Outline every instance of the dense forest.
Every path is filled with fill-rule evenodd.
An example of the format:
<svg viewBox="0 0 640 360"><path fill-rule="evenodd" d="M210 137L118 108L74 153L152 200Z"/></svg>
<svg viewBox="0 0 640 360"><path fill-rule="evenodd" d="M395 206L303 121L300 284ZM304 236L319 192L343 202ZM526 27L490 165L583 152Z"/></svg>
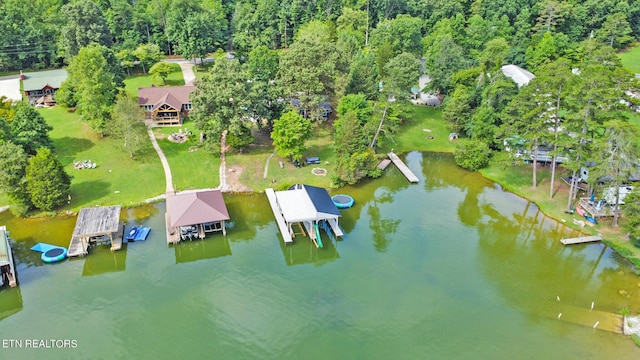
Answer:
<svg viewBox="0 0 640 360"><path fill-rule="evenodd" d="M191 118L214 150L225 133L228 144L240 150L253 141L252 131L255 127L269 131L277 151L284 157L300 158L314 121L321 121L328 104L334 111L335 185L354 183L366 176L378 176L376 148L402 125L402 101L407 100L421 73L430 75L426 90L443 98L442 115L463 139L455 155L459 165L473 170L486 166L492 154L502 154L506 141L514 141L534 157L532 185L536 186L537 149L544 147L552 157L570 157L561 166L575 176L585 161L604 158L591 169L593 176L608 176L614 185L624 183L636 168L638 138L635 125L628 121L638 100L632 96L638 87L637 80L622 67L614 52L634 44L640 36L640 2L631 0L544 1L524 0L317 0L97 0L93 1L35 0L30 2L5 0L0 5L0 71L67 67L70 76L56 95L59 104L75 109L98 131L108 133L109 123L119 119L117 108L127 109L121 90L125 73L139 65L144 73L165 54L196 60L215 52L232 52L236 60L217 61L197 85L199 90L193 94ZM499 71L504 64L520 65L537 76L526 86L519 87ZM298 109L287 108L295 99Z"/></svg>
<svg viewBox="0 0 640 360"><path fill-rule="evenodd" d="M293 42L298 29L314 19L331 24L335 42L343 52L352 53L366 44L378 49L389 43L395 52L406 51L420 56L439 51L439 46L446 46L454 57L460 57L454 65L478 61L477 57L487 42L497 37L505 39L510 46L504 61L520 65L537 65L552 41L556 56L569 56L577 51L577 44L589 37L595 37L619 50L640 36L640 2L629 0L545 1L529 0L321 0L317 1L297 0L99 0L92 1L40 0L30 1L4 0L0 5L0 71L47 68L68 63L81 47L96 42L111 48L117 53L132 52L142 44L157 44L165 54L179 54L188 58L203 56L218 49L231 50L240 55L245 55L261 44L273 49L288 48ZM451 37L443 44L434 44L434 39L446 33ZM553 40L545 38L547 32Z"/></svg>

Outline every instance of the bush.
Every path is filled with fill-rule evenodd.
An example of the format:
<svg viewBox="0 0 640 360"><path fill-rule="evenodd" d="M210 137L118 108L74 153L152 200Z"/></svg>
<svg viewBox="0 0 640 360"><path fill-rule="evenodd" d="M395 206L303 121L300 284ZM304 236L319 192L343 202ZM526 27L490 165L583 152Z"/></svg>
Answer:
<svg viewBox="0 0 640 360"><path fill-rule="evenodd" d="M456 164L463 168L474 171L478 170L487 166L491 156L491 152L487 144L479 140L471 139L473 140L464 140L459 142L454 152L454 157Z"/></svg>

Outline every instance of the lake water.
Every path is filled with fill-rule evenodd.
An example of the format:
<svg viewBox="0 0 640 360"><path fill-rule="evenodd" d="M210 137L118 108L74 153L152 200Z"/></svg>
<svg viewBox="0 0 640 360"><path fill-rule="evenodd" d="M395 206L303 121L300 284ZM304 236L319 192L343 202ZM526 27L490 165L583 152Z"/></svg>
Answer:
<svg viewBox="0 0 640 360"><path fill-rule="evenodd" d="M422 182L410 185L394 167L388 168L382 178L342 190L355 198L356 206L343 211L341 225L346 235L339 241L330 241L323 231L324 249L314 248L308 238L296 237L294 245L284 247L265 195L224 195L233 223L225 238L218 233L203 240L172 246L165 244L164 203L123 211L123 220L153 228L147 241L127 244L122 251L111 253L106 246L92 248L86 258L45 265L29 247L40 241L67 246L76 218L14 219L6 212L0 215L0 224L6 224L16 242L20 287L0 291L0 359L111 359L150 358L283 359L541 359L640 359L640 350L628 337L592 328L602 312L617 313L623 308L640 312L640 280L628 263L601 244L562 246L558 240L578 234L542 214L534 204L506 192L477 174L458 169L449 155L412 153L404 157ZM33 348L26 340L40 340L35 344L52 348Z"/></svg>

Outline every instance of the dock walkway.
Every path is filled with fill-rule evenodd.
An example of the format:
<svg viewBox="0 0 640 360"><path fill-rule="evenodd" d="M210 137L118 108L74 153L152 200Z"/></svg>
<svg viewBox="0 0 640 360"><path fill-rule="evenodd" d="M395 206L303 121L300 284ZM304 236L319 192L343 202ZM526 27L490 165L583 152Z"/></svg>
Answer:
<svg viewBox="0 0 640 360"><path fill-rule="evenodd" d="M88 254L89 241L83 241L82 237L78 236L73 236L71 239L69 247L68 246L67 256L70 257L84 256Z"/></svg>
<svg viewBox="0 0 640 360"><path fill-rule="evenodd" d="M389 158L394 164L403 174L411 183L418 183L419 181L418 177L408 168L405 164L395 153L391 152L387 154Z"/></svg>
<svg viewBox="0 0 640 360"><path fill-rule="evenodd" d="M279 206L277 202L277 197L276 199L275 191L271 188L267 188L265 191L270 204L277 223L282 236L285 243L292 243L293 241L291 234L287 226Z"/></svg>
<svg viewBox="0 0 640 360"><path fill-rule="evenodd" d="M574 238L561 239L561 243L565 245L577 244L593 242L601 241L603 236L599 235L594 235L596 236L582 236Z"/></svg>

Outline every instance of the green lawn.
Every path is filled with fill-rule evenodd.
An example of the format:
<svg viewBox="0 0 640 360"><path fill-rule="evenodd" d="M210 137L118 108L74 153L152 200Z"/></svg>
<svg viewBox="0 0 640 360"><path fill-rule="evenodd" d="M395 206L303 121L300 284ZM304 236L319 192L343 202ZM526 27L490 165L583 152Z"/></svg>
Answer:
<svg viewBox="0 0 640 360"><path fill-rule="evenodd" d="M157 127L153 130L157 140L170 165L173 180L174 188L179 191L190 189L205 188L212 188L219 186L219 172L220 160L219 156L212 154L203 147L199 146L199 133L194 127L192 123L187 119L182 127ZM192 131L193 135L184 143L180 144L173 143L167 139L170 134L180 130L187 132Z"/></svg>
<svg viewBox="0 0 640 360"><path fill-rule="evenodd" d="M624 51L618 54L621 60L623 65L630 71L634 73L640 73L640 46L637 45Z"/></svg>
<svg viewBox="0 0 640 360"><path fill-rule="evenodd" d="M402 116L405 120L401 125L398 134L393 135L393 141L390 139L384 139L382 148L378 152L386 152L392 149L396 152L400 153L414 150L438 152L453 152L456 143L449 140L450 129L450 125L442 119L442 107L433 107L409 104L405 104L402 108Z"/></svg>
<svg viewBox="0 0 640 360"><path fill-rule="evenodd" d="M162 79L158 78L154 78L148 74L135 74L129 77L124 80L125 86L125 90L129 96L137 98L138 88L154 86L177 86L184 85L184 80L179 64L170 63L172 70L167 79L165 84L162 83Z"/></svg>
<svg viewBox="0 0 640 360"><path fill-rule="evenodd" d="M240 180L243 184L256 191L262 191L266 188L286 189L294 184L301 183L323 187L331 187L331 176L334 170L334 157L332 140L333 126L327 123L317 123L314 129L314 136L307 143L308 150L304 153L304 157L317 157L321 158L321 164L303 166L297 169L290 160L283 158L276 154L270 159L266 176L264 176L265 163L269 156L274 150L265 134L257 134L258 130L253 130L262 140L258 141L259 145L252 145L244 153L233 153L227 155L227 168L242 168ZM321 168L326 170L326 175L315 175L311 172L313 168ZM283 168L279 167L282 162Z"/></svg>
<svg viewBox="0 0 640 360"><path fill-rule="evenodd" d="M71 205L63 207L60 211L71 210L77 210L86 206L120 204L127 206L142 203L147 199L164 193L165 185L163 169L155 151L149 146L147 150L135 159L131 159L123 148L121 142L111 138L101 138L82 121L77 114L68 112L61 107L43 108L38 110L53 129L50 134L54 144L58 158L64 166L67 173L73 176L71 188L72 201ZM75 170L73 160L90 160L98 165L95 169Z"/></svg>

